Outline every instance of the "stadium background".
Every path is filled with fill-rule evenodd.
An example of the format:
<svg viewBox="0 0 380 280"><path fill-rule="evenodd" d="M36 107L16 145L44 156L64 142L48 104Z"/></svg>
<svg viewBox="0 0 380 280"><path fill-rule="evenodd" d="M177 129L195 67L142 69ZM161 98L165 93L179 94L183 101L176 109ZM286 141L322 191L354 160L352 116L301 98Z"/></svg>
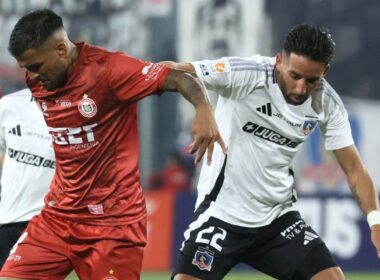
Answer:
<svg viewBox="0 0 380 280"><path fill-rule="evenodd" d="M186 61L204 58L216 58L227 55L248 56L257 53L272 55L279 50L286 31L295 24L305 22L319 25L330 30L337 45L337 52L327 79L342 97L348 109L354 137L359 150L379 189L380 186L380 146L377 122L380 117L379 89L380 34L378 30L380 2L375 0L302 0L186 0L4 0L0 0L0 90L5 94L25 87L23 71L18 68L14 60L6 51L10 32L18 18L29 10L46 7L51 8L62 15L70 37L75 40L82 40L114 50L120 50L137 57L153 61L168 60ZM149 215L149 241L144 262L144 271L154 273L144 274L144 279L161 279L157 271L164 272L172 269L182 238L182 233L192 218L195 196L194 187L199 169L192 168L192 158L186 152L186 145L190 143L189 133L193 109L176 94L166 94L160 97L150 97L142 101L139 106L141 146L141 169L142 183L146 192ZM330 154L324 150L320 134L315 132L295 162L295 167L299 200L298 205L306 220L323 236L338 262L346 272L360 272L347 279L380 279L380 263L370 242L368 227L361 212L352 199L343 175ZM252 274L239 275L235 274L225 279L253 279ZM236 271L245 271L247 267L241 266ZM168 274L162 274L164 280Z"/></svg>

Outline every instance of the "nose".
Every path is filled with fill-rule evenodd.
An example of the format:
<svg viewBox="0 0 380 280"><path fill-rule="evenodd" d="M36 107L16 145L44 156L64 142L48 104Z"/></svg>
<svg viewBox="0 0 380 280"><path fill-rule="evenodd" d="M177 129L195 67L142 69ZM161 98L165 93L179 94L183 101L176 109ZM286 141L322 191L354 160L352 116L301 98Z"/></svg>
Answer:
<svg viewBox="0 0 380 280"><path fill-rule="evenodd" d="M296 84L296 87L294 93L301 94L305 94L307 89L307 85L305 79L299 79Z"/></svg>
<svg viewBox="0 0 380 280"><path fill-rule="evenodd" d="M29 79L34 80L39 78L39 74L34 72L32 72L27 70L27 72Z"/></svg>

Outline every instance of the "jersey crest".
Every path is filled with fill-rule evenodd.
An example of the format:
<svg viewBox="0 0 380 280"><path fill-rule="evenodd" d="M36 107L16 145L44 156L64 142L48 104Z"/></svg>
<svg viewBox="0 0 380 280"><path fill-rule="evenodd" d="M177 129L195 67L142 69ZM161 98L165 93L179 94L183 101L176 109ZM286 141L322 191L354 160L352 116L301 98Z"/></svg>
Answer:
<svg viewBox="0 0 380 280"><path fill-rule="evenodd" d="M313 131L316 126L317 122L316 120L306 120L303 124L302 128L302 132L304 135L308 135Z"/></svg>
<svg viewBox="0 0 380 280"><path fill-rule="evenodd" d="M97 111L97 106L94 101L93 99L89 98L87 94L85 94L84 93L83 98L78 104L78 109L82 116L87 117L85 118L90 118L96 115Z"/></svg>

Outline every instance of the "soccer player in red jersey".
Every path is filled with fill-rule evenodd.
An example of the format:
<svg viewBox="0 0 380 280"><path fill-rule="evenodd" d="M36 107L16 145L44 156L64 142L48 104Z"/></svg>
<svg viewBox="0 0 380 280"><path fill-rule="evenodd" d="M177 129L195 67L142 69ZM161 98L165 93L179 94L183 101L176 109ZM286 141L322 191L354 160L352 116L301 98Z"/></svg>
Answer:
<svg viewBox="0 0 380 280"><path fill-rule="evenodd" d="M143 255L143 248L146 242L146 207L139 181L138 158L138 140L136 104L141 98L166 91L178 91L195 106L196 113L193 125L193 142L190 146L190 152L197 154L194 162L199 162L207 149L207 161L211 160L214 142L218 142L225 151L214 117L213 111L199 82L189 74L176 70L171 70L163 65L139 60L120 52L112 52L83 43L74 43L69 40L60 17L50 10L38 10L25 15L16 24L9 40L9 51L16 59L19 65L27 71L27 83L40 106L53 139L56 158L56 173L49 192L45 198L46 205L41 214L32 219L29 225L12 250L0 274L4 279L63 279L74 269L80 279L139 279Z"/></svg>

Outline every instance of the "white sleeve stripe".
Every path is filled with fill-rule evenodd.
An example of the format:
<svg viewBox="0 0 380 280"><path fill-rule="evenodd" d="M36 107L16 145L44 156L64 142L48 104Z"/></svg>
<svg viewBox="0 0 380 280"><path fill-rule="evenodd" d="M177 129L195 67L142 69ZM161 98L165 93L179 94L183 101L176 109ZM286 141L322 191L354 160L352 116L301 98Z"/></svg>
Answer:
<svg viewBox="0 0 380 280"><path fill-rule="evenodd" d="M253 70L260 71L273 71L273 66L272 68L268 67L263 67L251 65L244 65L232 66L231 64L231 69L235 71Z"/></svg>
<svg viewBox="0 0 380 280"><path fill-rule="evenodd" d="M323 85L326 90L326 94L334 100L338 106L340 110L343 115L346 115L346 112L345 107L341 99L334 89L325 81L323 84Z"/></svg>
<svg viewBox="0 0 380 280"><path fill-rule="evenodd" d="M262 66L266 67L268 66L273 68L274 67L273 63L268 63L267 61L263 61L260 63L258 63L258 62L246 59L234 58L227 58L229 63L232 65L245 64L253 65L258 66Z"/></svg>
<svg viewBox="0 0 380 280"><path fill-rule="evenodd" d="M245 59L235 58L228 58L228 61L231 67L231 70L238 71L254 70L255 71L271 71L274 69L274 65L269 63L263 62L265 63L259 63Z"/></svg>

